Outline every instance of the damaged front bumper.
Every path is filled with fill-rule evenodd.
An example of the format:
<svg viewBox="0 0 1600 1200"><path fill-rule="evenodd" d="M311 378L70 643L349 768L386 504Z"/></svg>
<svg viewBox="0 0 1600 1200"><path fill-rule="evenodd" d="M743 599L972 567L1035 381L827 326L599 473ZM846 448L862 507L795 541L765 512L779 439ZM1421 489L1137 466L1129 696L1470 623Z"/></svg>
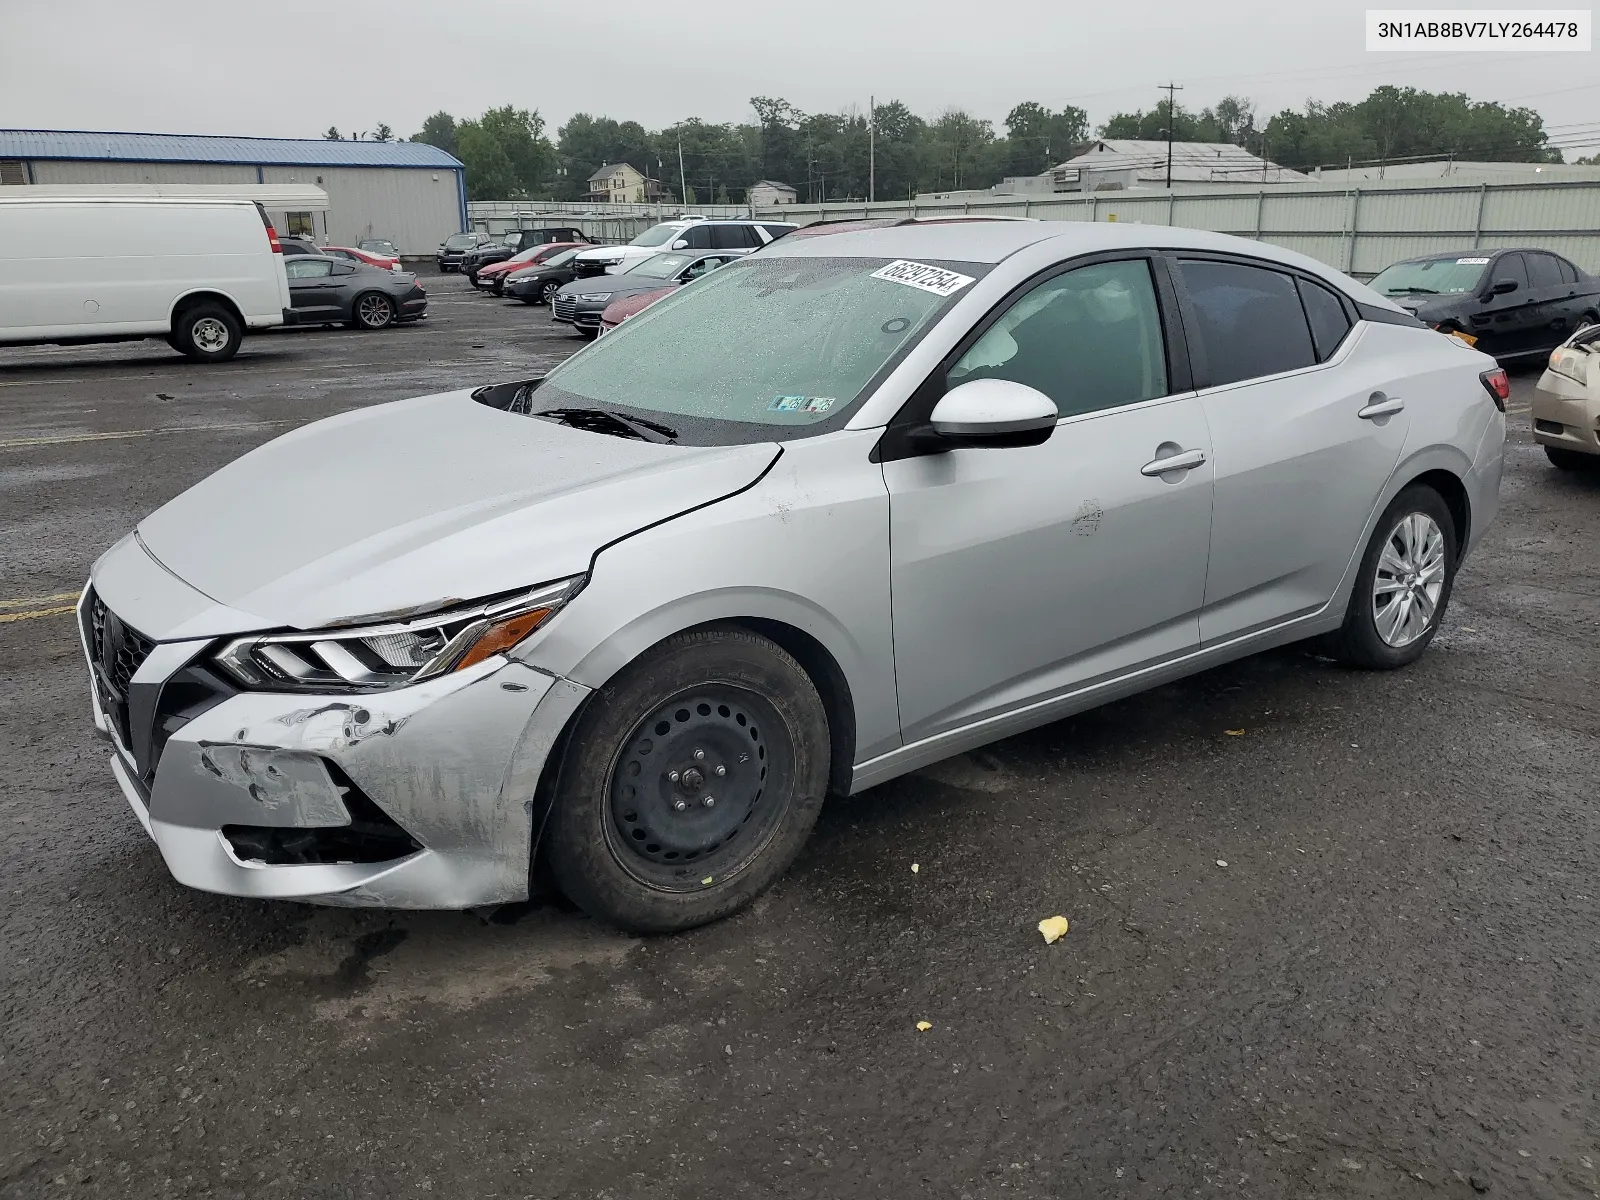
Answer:
<svg viewBox="0 0 1600 1200"><path fill-rule="evenodd" d="M80 629L90 670L96 726L113 742L112 768L125 797L178 881L214 893L356 906L463 908L526 899L534 840L543 815L535 799L545 762L589 689L501 657L405 688L356 696L237 692L208 668L219 638L210 636L158 642L123 616L148 606L126 583L144 571L132 554L160 570L136 545L127 545L115 571L97 574L79 605Z"/></svg>

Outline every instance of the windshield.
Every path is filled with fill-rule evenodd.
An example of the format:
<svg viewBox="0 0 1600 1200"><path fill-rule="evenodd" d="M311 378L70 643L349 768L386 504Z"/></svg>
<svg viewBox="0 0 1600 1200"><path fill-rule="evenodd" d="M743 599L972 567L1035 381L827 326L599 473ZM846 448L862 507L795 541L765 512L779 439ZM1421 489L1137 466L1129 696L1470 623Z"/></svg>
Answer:
<svg viewBox="0 0 1600 1200"><path fill-rule="evenodd" d="M578 249L572 249L557 254L545 260L541 265L549 267L561 266L565 264L575 257L581 251Z"/></svg>
<svg viewBox="0 0 1600 1200"><path fill-rule="evenodd" d="M536 246L525 249L514 255L509 261L514 263L531 261L539 252L543 248Z"/></svg>
<svg viewBox="0 0 1600 1200"><path fill-rule="evenodd" d="M645 231L633 239L629 244L633 246L642 247L659 246L671 240L683 227L671 224L659 224Z"/></svg>
<svg viewBox="0 0 1600 1200"><path fill-rule="evenodd" d="M766 427L806 428L845 414L878 374L897 361L988 266L964 263L922 265L917 269L943 278L933 288L882 276L917 264L887 265L884 259L773 258L729 264L645 310L551 372L533 398L540 411L563 406L621 406L642 412ZM712 433L717 441L738 430ZM771 428L755 436L775 436Z"/></svg>
<svg viewBox="0 0 1600 1200"><path fill-rule="evenodd" d="M1490 259L1485 255L1403 262L1388 267L1370 281L1369 286L1385 296L1427 294L1460 294L1475 290Z"/></svg>
<svg viewBox="0 0 1600 1200"><path fill-rule="evenodd" d="M658 279L666 279L674 275L692 260L690 255L679 253L659 253L639 262L622 274Z"/></svg>
<svg viewBox="0 0 1600 1200"><path fill-rule="evenodd" d="M364 241L359 243L358 248L371 252L387 254L393 252L394 248L393 243L386 241Z"/></svg>
<svg viewBox="0 0 1600 1200"><path fill-rule="evenodd" d="M475 235L469 234L458 234L448 237L445 243L445 249L465 249L477 245Z"/></svg>

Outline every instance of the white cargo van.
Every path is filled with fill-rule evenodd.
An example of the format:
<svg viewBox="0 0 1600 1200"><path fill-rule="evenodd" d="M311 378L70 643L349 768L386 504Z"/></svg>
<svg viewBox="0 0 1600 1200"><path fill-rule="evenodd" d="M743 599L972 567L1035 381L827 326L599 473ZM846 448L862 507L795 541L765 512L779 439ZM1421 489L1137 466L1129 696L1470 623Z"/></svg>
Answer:
<svg viewBox="0 0 1600 1200"><path fill-rule="evenodd" d="M36 343L74 344L160 337L195 361L220 362L233 358L246 331L284 325L291 300L279 242L261 205L249 200L136 197L28 197L26 187L0 188L0 345Z"/></svg>

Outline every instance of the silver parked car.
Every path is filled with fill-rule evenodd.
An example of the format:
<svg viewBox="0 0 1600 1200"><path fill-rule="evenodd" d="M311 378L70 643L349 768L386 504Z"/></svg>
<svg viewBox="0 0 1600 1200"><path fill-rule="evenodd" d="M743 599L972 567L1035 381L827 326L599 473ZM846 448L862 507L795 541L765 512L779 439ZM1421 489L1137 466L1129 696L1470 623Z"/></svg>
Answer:
<svg viewBox="0 0 1600 1200"><path fill-rule="evenodd" d="M320 420L256 449L159 509L97 562L79 607L95 707L122 790L178 880L209 891L350 905L468 907L525 898L536 850L570 897L595 916L633 930L679 930L738 910L780 875L802 847L826 794L855 792L964 750L1240 656L1314 635L1355 666L1394 669L1418 658L1440 625L1457 567L1497 513L1507 381L1490 358L1433 331L1347 277L1291 252L1210 233L1134 225L977 222L848 232L776 243L659 302L540 379L402 401Z"/></svg>

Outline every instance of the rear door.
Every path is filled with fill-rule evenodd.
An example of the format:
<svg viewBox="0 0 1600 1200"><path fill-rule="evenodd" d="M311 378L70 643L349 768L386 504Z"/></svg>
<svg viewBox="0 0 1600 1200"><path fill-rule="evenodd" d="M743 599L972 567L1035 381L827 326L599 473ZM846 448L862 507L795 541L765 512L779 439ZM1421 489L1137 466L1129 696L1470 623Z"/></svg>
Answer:
<svg viewBox="0 0 1600 1200"><path fill-rule="evenodd" d="M1258 261L1206 255L1178 257L1177 269L1199 392L1215 453L1215 499L1200 637L1208 645L1314 611L1326 604L1342 577L1378 496L1388 482L1404 443L1408 419L1393 381L1406 367L1360 351L1353 307L1327 286Z"/></svg>
<svg viewBox="0 0 1600 1200"><path fill-rule="evenodd" d="M1563 273L1563 262L1552 254L1530 251L1523 254L1532 292L1538 303L1538 324L1532 349L1548 351L1561 343L1580 323L1583 306L1574 282Z"/></svg>

